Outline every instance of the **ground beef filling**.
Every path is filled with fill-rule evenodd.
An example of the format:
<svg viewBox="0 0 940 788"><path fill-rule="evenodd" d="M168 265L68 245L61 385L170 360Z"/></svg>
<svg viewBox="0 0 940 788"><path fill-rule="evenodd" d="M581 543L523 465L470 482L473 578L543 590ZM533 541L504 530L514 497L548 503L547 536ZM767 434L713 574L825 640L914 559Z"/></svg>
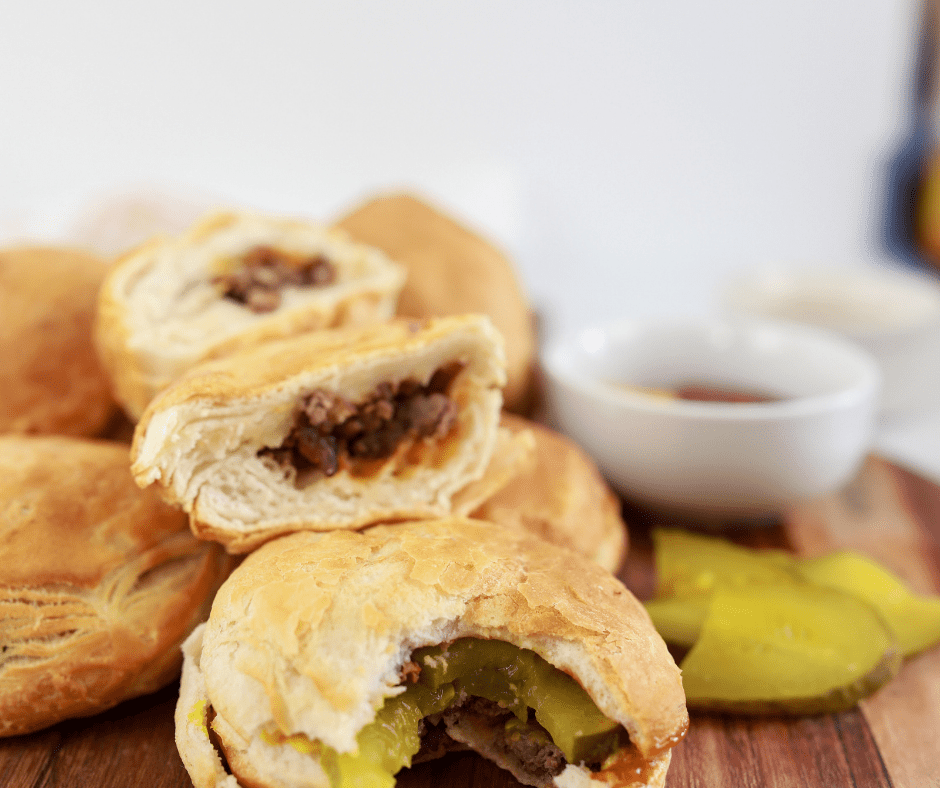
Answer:
<svg viewBox="0 0 940 788"><path fill-rule="evenodd" d="M271 457L282 467L292 466L298 472L315 471L325 476L332 476L349 461L388 459L403 441L438 440L447 436L457 421L457 405L449 393L453 381L465 365L456 361L437 370L425 386L410 378L397 383L382 383L361 402L356 404L334 393L317 389L303 398L292 429L280 447L262 449L258 455Z"/></svg>
<svg viewBox="0 0 940 788"><path fill-rule="evenodd" d="M550 785L553 777L561 773L567 764L563 753L552 741L546 730L531 715L526 723L519 723L511 712L492 701L477 697L468 697L464 702L450 708L442 714L422 721L421 740L423 746L412 761L419 762L438 757L450 751L468 749L464 744L455 741L447 735L447 725L462 717L470 716L483 723L490 729L494 737L491 744L511 760L519 763L533 785Z"/></svg>
<svg viewBox="0 0 940 788"><path fill-rule="evenodd" d="M212 281L222 292L225 297L245 305L253 312L262 313L275 310L281 304L281 288L287 285L306 287L319 287L331 284L336 280L336 267L322 254L306 256L292 254L267 246L259 245L248 250L236 262L235 268L232 272L214 277Z"/></svg>

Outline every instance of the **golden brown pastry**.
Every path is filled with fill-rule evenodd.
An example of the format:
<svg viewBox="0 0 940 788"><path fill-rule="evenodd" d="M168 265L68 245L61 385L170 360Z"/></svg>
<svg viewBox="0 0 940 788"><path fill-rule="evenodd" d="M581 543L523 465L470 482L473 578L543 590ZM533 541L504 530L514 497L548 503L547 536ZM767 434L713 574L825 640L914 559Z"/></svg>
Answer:
<svg viewBox="0 0 940 788"><path fill-rule="evenodd" d="M98 290L107 270L107 264L99 258L75 250L40 247L20 247L0 250L0 433L38 434L95 435L105 426L115 407L107 377L101 367L92 342L92 328Z"/></svg>
<svg viewBox="0 0 940 788"><path fill-rule="evenodd" d="M378 322L391 318L405 273L381 251L350 241L344 233L301 221L249 213L225 212L211 215L177 238L158 237L119 258L102 287L95 332L101 359L113 379L117 399L135 421L153 396L199 361L224 355L246 345L313 330Z"/></svg>
<svg viewBox="0 0 940 788"><path fill-rule="evenodd" d="M416 757L432 756L451 746L474 748L529 785L590 788L601 786L663 786L673 748L689 725L679 671L641 604L614 577L590 560L516 529L501 529L483 521L450 518L379 526L361 532L297 533L272 541L249 556L219 591L209 621L184 644L185 663L176 720L178 749L196 788L276 788L390 785L389 776ZM210 728L224 755L227 768L209 736ZM419 751L419 731L424 730L426 751Z"/></svg>
<svg viewBox="0 0 940 788"><path fill-rule="evenodd" d="M496 247L428 204L410 195L398 194L379 197L361 206L337 222L338 226L360 241L380 248L408 269L408 277L398 303L398 315L414 317L429 317L476 312L487 314L506 339L507 383L504 393L505 407L515 411L525 411L530 404L534 363L536 348L534 318L512 264Z"/></svg>
<svg viewBox="0 0 940 788"><path fill-rule="evenodd" d="M221 541L231 552L244 552L281 533L302 529L358 528L383 520L438 516L452 512L452 497L483 475L497 437L504 369L500 337L486 317L470 315L418 322L401 320L364 328L317 332L266 344L195 368L153 400L137 426L131 453L135 478L140 485L158 484L167 499L190 513L192 529L201 537Z"/></svg>
<svg viewBox="0 0 940 788"><path fill-rule="evenodd" d="M505 413L500 423L514 434L530 432L536 443L529 464L473 512L471 516L505 525L519 526L549 541L574 550L592 559L611 572L616 572L626 555L628 544L628 531L621 517L620 502L606 484L594 462L575 444L562 435L534 422Z"/></svg>
<svg viewBox="0 0 940 788"><path fill-rule="evenodd" d="M228 570L230 561L218 546L197 541L187 530L185 515L162 503L154 493L139 490L130 476L126 446L74 438L0 436L0 732L0 737L30 732L68 718L94 714L132 697L152 692L174 679L180 668L179 644L208 613L212 596Z"/></svg>

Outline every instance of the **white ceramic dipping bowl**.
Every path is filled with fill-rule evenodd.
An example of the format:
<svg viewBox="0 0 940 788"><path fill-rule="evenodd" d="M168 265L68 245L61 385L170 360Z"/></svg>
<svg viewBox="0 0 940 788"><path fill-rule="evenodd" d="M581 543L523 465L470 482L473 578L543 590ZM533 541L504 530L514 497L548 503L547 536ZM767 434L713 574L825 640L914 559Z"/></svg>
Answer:
<svg viewBox="0 0 940 788"><path fill-rule="evenodd" d="M883 377L882 410L889 417L914 415L940 409L940 284L935 279L886 268L830 269L792 269L776 268L743 277L731 285L723 296L724 306L733 314L801 322L832 331L856 343L872 354L880 365Z"/></svg>
<svg viewBox="0 0 940 788"><path fill-rule="evenodd" d="M613 486L628 498L663 509L705 517L752 517L773 514L801 500L817 497L837 489L852 478L870 447L878 405L880 377L876 362L861 349L830 334L795 324L718 319L690 321L619 321L588 329L545 347L542 358L546 381L546 415L551 423L586 448ZM656 396L627 386L672 389L689 383L775 395L780 400L750 404L692 401Z"/></svg>

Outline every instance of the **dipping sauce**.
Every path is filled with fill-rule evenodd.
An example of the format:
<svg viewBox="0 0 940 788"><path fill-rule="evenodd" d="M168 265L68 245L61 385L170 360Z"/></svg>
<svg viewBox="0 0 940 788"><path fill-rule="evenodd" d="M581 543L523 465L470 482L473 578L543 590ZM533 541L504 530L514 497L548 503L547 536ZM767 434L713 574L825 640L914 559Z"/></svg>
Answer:
<svg viewBox="0 0 940 788"><path fill-rule="evenodd" d="M708 402L745 403L763 403L781 401L781 397L776 396L761 392L724 388L702 384L688 383L676 388L675 393L677 399Z"/></svg>
<svg viewBox="0 0 940 788"><path fill-rule="evenodd" d="M674 388L661 388L638 386L627 384L615 384L620 388L658 398L705 402L733 403L742 404L765 403L781 401L782 397L759 391L729 388L706 384L688 382L678 385Z"/></svg>

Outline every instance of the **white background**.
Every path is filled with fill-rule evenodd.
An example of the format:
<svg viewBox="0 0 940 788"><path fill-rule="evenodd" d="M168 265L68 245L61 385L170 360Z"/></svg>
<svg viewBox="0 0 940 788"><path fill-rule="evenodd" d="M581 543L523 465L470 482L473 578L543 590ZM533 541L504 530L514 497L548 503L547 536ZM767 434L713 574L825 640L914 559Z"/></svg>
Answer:
<svg viewBox="0 0 940 788"><path fill-rule="evenodd" d="M915 0L792 0L786 4L745 0L481 0L454 3L408 0L222 2L6 2L0 3L0 232L5 238L65 236L78 216L105 196L150 186L200 202L230 203L330 219L372 192L404 187L424 193L500 243L515 258L527 288L551 331L617 315L706 311L731 272L768 262L883 263L888 259L878 246L888 162L909 133L912 80L921 9Z"/></svg>

